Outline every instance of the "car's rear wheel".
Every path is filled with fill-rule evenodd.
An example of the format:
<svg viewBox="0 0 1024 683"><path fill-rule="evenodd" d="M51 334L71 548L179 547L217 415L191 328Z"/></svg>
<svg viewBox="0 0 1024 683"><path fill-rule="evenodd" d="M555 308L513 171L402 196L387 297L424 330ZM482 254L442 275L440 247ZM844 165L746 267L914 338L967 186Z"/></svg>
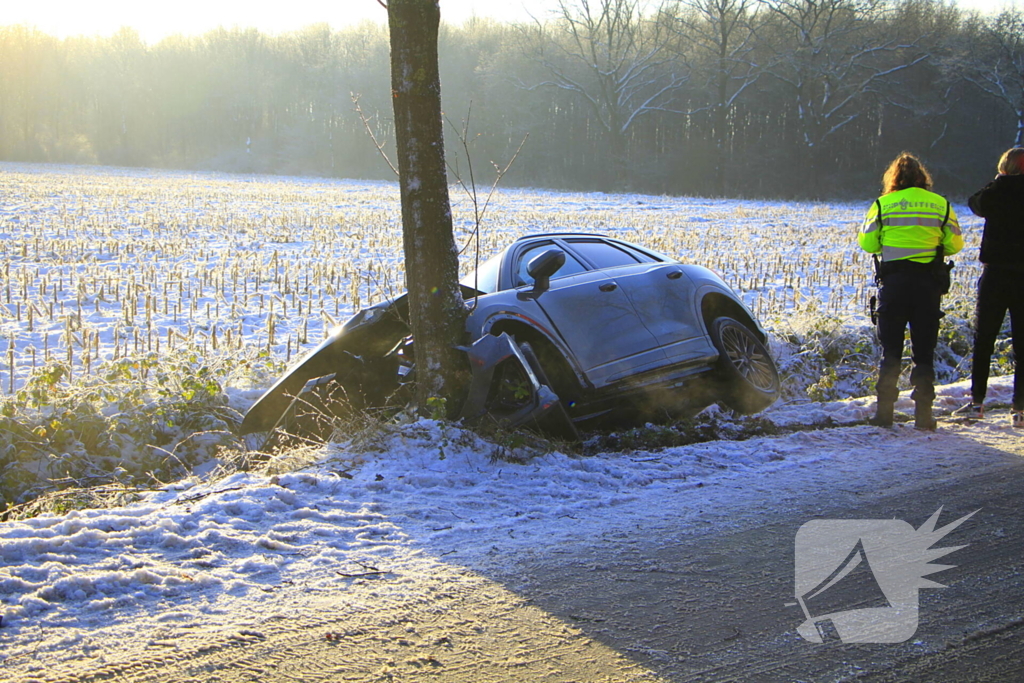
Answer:
<svg viewBox="0 0 1024 683"><path fill-rule="evenodd" d="M714 344L720 355L719 372L725 384L723 401L729 408L744 414L755 413L769 406L778 398L780 391L780 382L776 366L768 350L752 331L737 320L727 317L720 317L713 320L709 330Z"/></svg>

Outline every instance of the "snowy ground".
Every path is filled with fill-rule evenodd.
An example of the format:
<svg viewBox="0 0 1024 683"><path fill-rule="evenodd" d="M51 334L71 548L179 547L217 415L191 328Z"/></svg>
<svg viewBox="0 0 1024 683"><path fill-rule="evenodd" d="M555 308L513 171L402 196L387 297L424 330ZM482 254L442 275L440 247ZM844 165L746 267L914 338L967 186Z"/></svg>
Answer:
<svg viewBox="0 0 1024 683"><path fill-rule="evenodd" d="M692 523L712 524L701 529L726 530L730 520L702 514L711 495L763 495L808 466L827 467L836 447L918 436L908 424L887 432L869 427L806 432L740 442L714 442L648 452L571 457L554 452L521 465L491 459L494 447L469 433L421 420L360 447L328 445L317 464L274 477L238 474L220 481L180 483L150 495L143 503L117 509L76 511L0 525L0 678L15 680L77 666L98 667L131 656L186 647L190 638L249 634L266 614L311 609L317 595L336 590L340 580L367 583L383 576L363 603L350 596L343 609L357 612L385 609L415 595L425 576L438 576L439 567L480 567L528 552L541 540L548 548L596 537L625 515L642 526L646 516L658 516L663 500L675 500L681 529ZM871 409L871 400L780 406L767 414L781 426L863 421ZM966 383L941 388L938 405L945 410L964 401ZM1008 402L1008 378L995 378L989 401ZM855 466L865 472L885 467L884 459L868 455ZM739 494L727 484L739 477L764 483ZM911 409L912 403L904 396L897 409ZM944 429L928 438L944 440Z"/></svg>

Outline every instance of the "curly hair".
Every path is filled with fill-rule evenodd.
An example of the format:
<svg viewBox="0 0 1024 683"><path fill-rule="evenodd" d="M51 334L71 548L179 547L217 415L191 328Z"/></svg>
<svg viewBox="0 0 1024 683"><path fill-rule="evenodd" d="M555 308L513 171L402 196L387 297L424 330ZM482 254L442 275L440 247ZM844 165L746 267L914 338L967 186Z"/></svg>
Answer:
<svg viewBox="0 0 1024 683"><path fill-rule="evenodd" d="M997 169L999 173L1007 175L1019 175L1024 174L1024 148L1020 147L1015 147L1004 152L999 161Z"/></svg>
<svg viewBox="0 0 1024 683"><path fill-rule="evenodd" d="M930 175L918 158L909 152L902 152L889 165L883 175L882 183L883 195L913 187L930 190L932 186L932 180Z"/></svg>

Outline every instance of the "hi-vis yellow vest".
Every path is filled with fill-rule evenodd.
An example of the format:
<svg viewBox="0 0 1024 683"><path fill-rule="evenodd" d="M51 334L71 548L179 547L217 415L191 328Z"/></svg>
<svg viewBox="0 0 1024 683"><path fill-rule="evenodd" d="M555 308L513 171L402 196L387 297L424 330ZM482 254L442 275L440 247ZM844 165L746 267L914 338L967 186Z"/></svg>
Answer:
<svg viewBox="0 0 1024 683"><path fill-rule="evenodd" d="M944 197L920 188L909 188L884 195L869 208L858 237L859 246L868 253L881 253L883 261L911 260L921 262L929 262L935 257L937 246L942 243L946 255L955 254L963 248L964 242L955 212Z"/></svg>

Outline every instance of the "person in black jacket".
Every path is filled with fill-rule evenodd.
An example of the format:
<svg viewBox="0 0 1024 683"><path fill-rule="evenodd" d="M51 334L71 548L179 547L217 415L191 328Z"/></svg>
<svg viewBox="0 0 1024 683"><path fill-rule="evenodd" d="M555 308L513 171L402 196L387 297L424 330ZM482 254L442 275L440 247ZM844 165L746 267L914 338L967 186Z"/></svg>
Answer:
<svg viewBox="0 0 1024 683"><path fill-rule="evenodd" d="M1024 352L1024 148L1018 147L1006 151L998 162L998 174L994 180L969 198L968 204L973 213L985 219L980 255L983 271L978 283L978 289L972 369L972 402L958 410L958 414L979 418L983 417L983 403L986 397L991 358L1005 315L1009 311L1014 352ZM1016 359L1011 417L1013 427L1024 427L1024 371L1020 359Z"/></svg>

